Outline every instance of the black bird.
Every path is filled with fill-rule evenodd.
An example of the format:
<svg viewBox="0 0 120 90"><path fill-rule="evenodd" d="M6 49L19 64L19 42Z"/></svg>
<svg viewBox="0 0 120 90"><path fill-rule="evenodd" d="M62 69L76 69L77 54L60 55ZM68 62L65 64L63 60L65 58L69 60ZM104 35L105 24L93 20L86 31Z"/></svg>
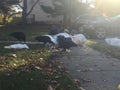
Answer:
<svg viewBox="0 0 120 90"><path fill-rule="evenodd" d="M25 43L26 39L26 35L22 32L14 32L9 35L15 38L19 41L24 41Z"/></svg>
<svg viewBox="0 0 120 90"><path fill-rule="evenodd" d="M70 39L72 38L66 38L63 36L58 36L58 46L59 48L63 48L63 50L65 50L66 52L66 50L71 48L72 47L78 46Z"/></svg>
<svg viewBox="0 0 120 90"><path fill-rule="evenodd" d="M43 35L35 37L35 41L36 40L40 42L43 42L44 44L49 43L53 43L50 37L48 36L41 36Z"/></svg>

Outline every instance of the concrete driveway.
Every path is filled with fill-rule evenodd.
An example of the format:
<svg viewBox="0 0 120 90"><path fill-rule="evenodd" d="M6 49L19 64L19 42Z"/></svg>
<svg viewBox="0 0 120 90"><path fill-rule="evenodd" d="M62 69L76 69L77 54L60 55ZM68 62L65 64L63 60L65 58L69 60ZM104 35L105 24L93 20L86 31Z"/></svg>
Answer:
<svg viewBox="0 0 120 90"><path fill-rule="evenodd" d="M76 47L72 48L70 53L68 53L61 58L58 59L67 69L69 72L68 74L73 78L75 79L79 79L82 87L86 90L117 90L117 87L120 83L120 60L113 58L110 56L105 55L88 47Z"/></svg>

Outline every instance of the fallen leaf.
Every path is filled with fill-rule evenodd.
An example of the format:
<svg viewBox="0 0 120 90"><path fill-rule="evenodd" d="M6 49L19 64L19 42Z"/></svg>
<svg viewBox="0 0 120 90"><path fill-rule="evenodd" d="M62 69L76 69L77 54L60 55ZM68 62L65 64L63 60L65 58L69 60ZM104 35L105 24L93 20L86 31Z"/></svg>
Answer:
<svg viewBox="0 0 120 90"><path fill-rule="evenodd" d="M82 87L77 88L79 89L82 90L86 90Z"/></svg>
<svg viewBox="0 0 120 90"><path fill-rule="evenodd" d="M17 58L17 55L16 54L12 54L12 57Z"/></svg>
<svg viewBox="0 0 120 90"><path fill-rule="evenodd" d="M43 58L40 58L40 60L43 60Z"/></svg>
<svg viewBox="0 0 120 90"><path fill-rule="evenodd" d="M13 65L16 66L18 65L14 63Z"/></svg>
<svg viewBox="0 0 120 90"><path fill-rule="evenodd" d="M37 66L34 67L39 70L43 70L43 69Z"/></svg>

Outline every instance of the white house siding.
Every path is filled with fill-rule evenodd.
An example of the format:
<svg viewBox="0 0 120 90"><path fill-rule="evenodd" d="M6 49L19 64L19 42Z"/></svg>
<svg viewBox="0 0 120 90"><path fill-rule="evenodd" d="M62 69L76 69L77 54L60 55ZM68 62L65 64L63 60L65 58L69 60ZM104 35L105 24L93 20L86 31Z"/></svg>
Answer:
<svg viewBox="0 0 120 90"><path fill-rule="evenodd" d="M41 9L40 4L44 4L45 6L49 6L53 7L51 0L40 0L36 5L31 13L28 17L33 17L31 16L35 15L35 22L43 22L41 21L48 22L52 22L50 23L62 21L63 17L63 16L52 17L48 14L44 13L45 12ZM37 0L27 0L27 10L28 12Z"/></svg>

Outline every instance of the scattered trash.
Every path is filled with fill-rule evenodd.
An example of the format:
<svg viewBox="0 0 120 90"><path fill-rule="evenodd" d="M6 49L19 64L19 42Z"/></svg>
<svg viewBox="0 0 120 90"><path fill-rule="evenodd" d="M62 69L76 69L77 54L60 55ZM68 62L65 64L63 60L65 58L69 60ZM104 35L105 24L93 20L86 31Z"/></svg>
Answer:
<svg viewBox="0 0 120 90"><path fill-rule="evenodd" d="M4 48L9 49L28 49L30 48L26 45L28 44L12 44L14 45L4 46Z"/></svg>
<svg viewBox="0 0 120 90"><path fill-rule="evenodd" d="M116 37L112 38L106 38L105 41L106 43L113 46L116 46L120 47L120 38Z"/></svg>
<svg viewBox="0 0 120 90"><path fill-rule="evenodd" d="M86 37L82 34L76 34L71 37L73 42L78 45L82 45L87 41Z"/></svg>
<svg viewBox="0 0 120 90"><path fill-rule="evenodd" d="M66 38L70 38L72 36L70 34L66 33L59 33L53 36L53 37L56 41L55 45L56 44L58 44L58 42L57 39L58 41L58 36L64 36Z"/></svg>
<svg viewBox="0 0 120 90"><path fill-rule="evenodd" d="M86 35L81 34L77 34L73 35L69 34L66 32L59 32L55 34L50 34L38 36L34 39L38 40L39 42L43 42L45 45L47 42L52 44L53 45L48 45L49 50L53 50L53 46L54 44L55 48L58 48L56 49L61 48L66 51L66 49L70 49L72 47L79 45L83 46L84 44L87 40L85 36ZM70 51L71 50L67 51L70 52ZM66 28L65 30L67 30Z"/></svg>

